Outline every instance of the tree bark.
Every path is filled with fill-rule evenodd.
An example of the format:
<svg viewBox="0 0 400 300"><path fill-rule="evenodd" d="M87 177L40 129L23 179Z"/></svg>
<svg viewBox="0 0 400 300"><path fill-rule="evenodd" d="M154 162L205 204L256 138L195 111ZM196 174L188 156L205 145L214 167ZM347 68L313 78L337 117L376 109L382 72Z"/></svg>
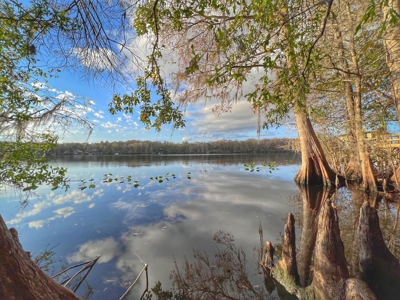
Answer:
<svg viewBox="0 0 400 300"><path fill-rule="evenodd" d="M387 28L386 33L384 37L384 45L386 53L386 60L388 67L390 71L390 75L392 90L392 95L398 118L399 125L400 123L400 43L399 39L400 33L400 22L393 25L387 22L386 26ZM390 0L387 7L384 7L384 18L386 18L389 11L389 9L394 9L399 15L400 11L400 0Z"/></svg>
<svg viewBox="0 0 400 300"><path fill-rule="evenodd" d="M345 281L349 278L349 274L345 257L343 243L340 237L340 231L338 221L337 211L330 200L327 200L322 206L318 223L318 231L315 250L314 265L314 274L312 286L317 299L345 299L345 289L344 291Z"/></svg>
<svg viewBox="0 0 400 300"><path fill-rule="evenodd" d="M302 165L294 180L299 184L310 185L323 185L330 186L335 185L336 175L329 165L326 159L323 151L304 106L297 105L295 108L295 114L301 150L302 160Z"/></svg>
<svg viewBox="0 0 400 300"><path fill-rule="evenodd" d="M296 247L295 224L295 220L293 214L289 213L288 216L287 221L284 227L284 232L282 248L282 258L279 263L280 267L284 272L286 276L293 278L295 283L298 284L299 278L297 267L296 252Z"/></svg>
<svg viewBox="0 0 400 300"><path fill-rule="evenodd" d="M342 23L338 20L334 21L338 24L335 28L335 38L337 42L338 51L338 55L340 59L342 69L346 72L341 72L341 76L343 81L343 86L345 97L346 108L347 114L347 123L346 134L347 134L350 152L349 160L345 171L345 175L346 179L352 180L356 180L361 177L360 168L360 159L359 154L357 150L358 149L356 136L355 115L355 106L353 94L352 79L350 75L351 72L349 64L345 54L345 50L341 28L339 24Z"/></svg>
<svg viewBox="0 0 400 300"><path fill-rule="evenodd" d="M364 202L360 212L360 217L358 229L358 237L360 249L359 274L359 278L367 283L378 299L393 299L400 295L400 264L396 257L389 250L384 242L379 223L379 218L376 209L372 208L368 202Z"/></svg>
<svg viewBox="0 0 400 300"><path fill-rule="evenodd" d="M302 195L303 207L303 213L302 228L300 246L298 253L298 269L300 284L300 286L305 287L309 285L310 274L311 270L312 258L315 246L318 226L318 220L321 204L326 202L330 195L332 190L319 187L299 186Z"/></svg>
<svg viewBox="0 0 400 300"><path fill-rule="evenodd" d="M79 298L71 291L57 283L40 269L31 259L28 253L24 251L19 241L17 230L12 227L9 231L0 214L0 256L1 260L0 269L0 299L15 300L56 300L60 299L67 300L78 300Z"/></svg>
<svg viewBox="0 0 400 300"><path fill-rule="evenodd" d="M346 104L349 116L353 124L353 131L355 134L357 142L358 153L361 167L362 181L362 188L365 190L377 191L377 181L374 173L372 164L365 140L363 128L362 103L363 92L362 91L362 73L359 66L359 54L356 46L355 35L351 34L348 38L349 49L351 62L346 62L347 69L344 75L345 85ZM351 28L351 32L355 32L355 27L356 25L349 1L346 4L346 10L347 26ZM352 76L349 75L351 70Z"/></svg>

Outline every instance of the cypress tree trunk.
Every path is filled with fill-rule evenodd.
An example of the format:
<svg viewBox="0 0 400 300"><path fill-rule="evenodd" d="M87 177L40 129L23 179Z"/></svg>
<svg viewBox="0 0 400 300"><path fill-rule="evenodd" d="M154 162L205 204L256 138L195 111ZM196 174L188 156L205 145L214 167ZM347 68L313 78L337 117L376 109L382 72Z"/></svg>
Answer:
<svg viewBox="0 0 400 300"><path fill-rule="evenodd" d="M60 299L67 300L79 300L79 298L71 291L57 283L40 269L31 259L28 253L24 251L19 241L16 229L12 228L8 230L6 225L0 214L0 257L1 261L0 266L0 299L15 300L56 300Z"/></svg>
<svg viewBox="0 0 400 300"><path fill-rule="evenodd" d="M343 243L340 237L340 233L338 221L337 211L330 200L329 200L322 204L318 222L318 231L315 250L314 265L314 275L312 285L317 299L344 299L345 293L343 288L345 285L345 281L349 278L349 274L345 257Z"/></svg>
<svg viewBox="0 0 400 300"><path fill-rule="evenodd" d="M302 166L298 173L295 177L295 181L299 184L309 185L323 185L330 186L335 184L336 175L329 165L325 157L324 153L307 114L305 107L297 105L295 109L296 123L297 125L302 157Z"/></svg>

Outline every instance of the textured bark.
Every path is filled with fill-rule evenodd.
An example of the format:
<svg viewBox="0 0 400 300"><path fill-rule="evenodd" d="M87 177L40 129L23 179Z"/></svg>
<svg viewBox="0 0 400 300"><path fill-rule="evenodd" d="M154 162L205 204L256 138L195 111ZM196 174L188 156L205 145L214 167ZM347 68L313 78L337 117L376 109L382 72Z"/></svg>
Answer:
<svg viewBox="0 0 400 300"><path fill-rule="evenodd" d="M398 117L398 121L400 124L400 42L399 38L400 34L400 23L393 24L387 23L387 28L386 33L384 37L384 43L386 54L386 61L390 71L390 76L392 88L392 95L397 113ZM387 7L384 8L385 18L390 8L394 9L399 15L400 11L400 0L390 0Z"/></svg>
<svg viewBox="0 0 400 300"><path fill-rule="evenodd" d="M350 95L354 100L354 117L355 135L356 135L359 158L361 161L362 185L364 190L377 191L377 181L374 173L371 159L365 142L365 138L363 129L362 104L363 91L362 90L362 77L359 65L359 56L355 40L355 36L351 36L349 39L349 43L352 63L351 68L352 71L355 75L353 81L354 87L349 88L346 92L353 93ZM353 24L351 8L347 4L347 13L349 24Z"/></svg>
<svg viewBox="0 0 400 300"><path fill-rule="evenodd" d="M321 203L325 203L330 195L332 190L319 187L299 186L302 195L303 205L303 211L302 230L297 263L300 282L300 286L305 287L309 285L309 281L312 261L312 258L316 240L318 224L318 217L321 205Z"/></svg>
<svg viewBox="0 0 400 300"><path fill-rule="evenodd" d="M296 247L295 224L295 220L293 214L289 213L288 216L287 221L284 227L284 231L282 249L282 258L279 262L280 266L286 275L293 278L297 285L299 281L299 277L297 269L296 252Z"/></svg>
<svg viewBox="0 0 400 300"><path fill-rule="evenodd" d="M396 294L396 297L400 295L400 264L396 257L389 250L384 242L379 223L379 218L376 209L372 208L368 202L364 202L360 212L360 217L358 229L358 236L360 249L359 274L359 278L367 283L378 299L393 299Z"/></svg>
<svg viewBox="0 0 400 300"><path fill-rule="evenodd" d="M271 269L272 269L274 265L273 261L273 257L275 250L271 242L267 241L264 247L263 252L262 267L264 275L264 283L266 288L269 293L272 293L276 286L275 282L272 276Z"/></svg>
<svg viewBox="0 0 400 300"><path fill-rule="evenodd" d="M31 260L29 255L23 249L19 241L17 230L12 227L9 231L0 214L0 256L1 260L0 269L0 299L15 300L56 300L60 299L71 300L78 300L79 298L71 291L60 285L46 274Z"/></svg>
<svg viewBox="0 0 400 300"><path fill-rule="evenodd" d="M366 283L361 280L354 278L349 278L345 283L345 300L376 300L376 298L374 294L371 290Z"/></svg>
<svg viewBox="0 0 400 300"><path fill-rule="evenodd" d="M345 257L343 243L340 237L340 233L338 221L337 210L329 200L322 205L318 223L318 231L315 250L314 267L314 275L312 285L317 299L345 299L345 281L349 278L349 274Z"/></svg>
<svg viewBox="0 0 400 300"><path fill-rule="evenodd" d="M326 159L319 141L314 131L306 112L305 107L296 106L295 111L296 121L301 149L302 161L302 166L298 173L295 177L295 181L300 184L309 185L324 185L328 186L335 185L336 175L329 165Z"/></svg>
<svg viewBox="0 0 400 300"><path fill-rule="evenodd" d="M345 54L345 49L342 32L341 33L340 21L336 20L337 25L335 28L335 37L337 45L338 51L338 57L340 58L341 68L346 72L341 72L341 76L343 80L343 87L344 91L347 115L347 126L346 130L348 141L350 144L350 155L348 163L346 167L345 174L346 179L351 180L356 180L361 177L360 163L360 159L358 151L356 135L355 114L355 104L353 94L352 79L350 75L351 71L350 68L349 63Z"/></svg>
<svg viewBox="0 0 400 300"><path fill-rule="evenodd" d="M359 246L358 239L357 230L359 223L360 214L360 210L364 201L366 196L365 192L360 191L360 186L356 184L352 185L348 185L348 188L351 194L352 203L353 227L352 236L353 234L352 246L349 252L349 258L348 256L350 271L350 276L356 276L359 272Z"/></svg>
<svg viewBox="0 0 400 300"><path fill-rule="evenodd" d="M264 251L262 265L269 269L271 269L274 265L273 261L273 257L275 250L271 242L267 241L264 248Z"/></svg>

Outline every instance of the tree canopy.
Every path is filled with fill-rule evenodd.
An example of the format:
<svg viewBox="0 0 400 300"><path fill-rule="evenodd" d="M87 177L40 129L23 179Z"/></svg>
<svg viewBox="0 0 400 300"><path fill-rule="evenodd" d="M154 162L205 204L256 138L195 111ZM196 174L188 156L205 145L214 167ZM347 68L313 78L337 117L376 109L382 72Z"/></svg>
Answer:
<svg viewBox="0 0 400 300"><path fill-rule="evenodd" d="M153 42L147 69L138 82L138 90L154 85L161 95L170 98L170 93L174 90L174 99L182 107L201 101L216 101L214 108L216 114L228 112L237 101L245 99L256 113L265 117L264 127L284 124L289 116L295 115L303 157L303 167L296 178L299 182L333 184L336 174L347 177L350 173L363 180L366 189L376 189L370 150L365 141L365 133L370 130L385 132L390 122L397 118L395 99L392 94L396 85L396 80L388 62L388 55L393 57L395 41L391 39L391 49L387 47L388 36L398 27L398 12L395 1L382 1L367 3L360 1L315 1L309 0L287 1L190 1L159 0L141 2L135 12L134 25L138 35L146 37ZM332 163L327 164L323 149L315 132L314 127L331 136L347 135L352 142L353 153L347 157L341 158L342 165L353 166L343 170L332 170ZM133 103L124 102L128 107ZM119 102L111 104L118 106Z"/></svg>
<svg viewBox="0 0 400 300"><path fill-rule="evenodd" d="M48 79L57 78L59 73L66 68L99 78L115 81L122 80L127 76L122 74L124 62L128 60L132 62L136 58L127 50L123 52L125 40L118 35L125 33L127 25L126 18L120 18L128 8L112 2L104 3L100 1L76 1L66 2L62 1L32 0L29 4L12 0L0 2L0 159L0 185L14 187L29 194L41 184L48 184L55 188L61 187L67 189L69 185L66 176L66 169L49 165L44 155L56 147L59 134L66 131L71 126L83 126L89 135L93 126L84 113L90 108L92 101L67 92L61 92L49 86Z"/></svg>

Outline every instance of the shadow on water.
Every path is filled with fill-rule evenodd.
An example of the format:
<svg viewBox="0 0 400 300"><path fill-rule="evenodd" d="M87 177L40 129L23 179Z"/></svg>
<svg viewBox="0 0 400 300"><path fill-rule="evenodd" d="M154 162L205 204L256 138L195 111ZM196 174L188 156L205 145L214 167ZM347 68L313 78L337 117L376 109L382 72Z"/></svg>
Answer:
<svg viewBox="0 0 400 300"><path fill-rule="evenodd" d="M303 208L302 213L296 216L301 232L300 240L296 241L293 215L289 214L288 221L285 227L282 244L282 254L276 263L272 259L273 251L268 241L265 247L265 256L270 258L263 260L265 276L271 287L271 282L282 284L286 290L300 298L315 299L354 299L397 299L400 295L400 270L398 244L398 228L399 202L386 200L383 194L369 195L360 191L359 187L354 185L338 190L330 190L322 188L299 186L301 197L293 197L295 203ZM296 243L300 244L296 251Z"/></svg>

